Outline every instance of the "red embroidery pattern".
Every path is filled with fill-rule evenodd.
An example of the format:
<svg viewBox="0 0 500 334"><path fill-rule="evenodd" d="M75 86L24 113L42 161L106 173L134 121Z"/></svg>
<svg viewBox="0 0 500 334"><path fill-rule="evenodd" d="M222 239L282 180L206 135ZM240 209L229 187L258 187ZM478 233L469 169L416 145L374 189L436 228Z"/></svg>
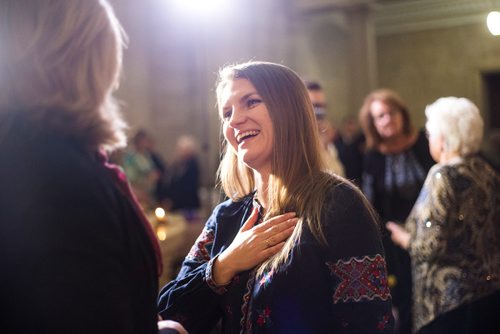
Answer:
<svg viewBox="0 0 500 334"><path fill-rule="evenodd" d="M379 254L372 257L368 256L361 258L353 257L345 261L339 259L336 263L328 262L326 263L330 270L330 274L341 281L337 286L334 293L333 298L333 303L344 302L348 302L364 300L372 300L376 299L385 300L391 298L387 280L387 275L385 259Z"/></svg>
<svg viewBox="0 0 500 334"><path fill-rule="evenodd" d="M254 268L249 274L249 278L246 285L246 291L243 297L243 302L241 307L242 317L240 321L241 329L240 334L248 333L252 333L252 329L251 314L252 316L251 307L251 294L253 290L255 282L256 269Z"/></svg>
<svg viewBox="0 0 500 334"><path fill-rule="evenodd" d="M205 280L208 286L216 293L220 295L225 294L223 293L227 292L227 286L230 284L226 285L217 285L213 278L213 268L214 262L217 258L212 258L208 263L206 267L205 274Z"/></svg>
<svg viewBox="0 0 500 334"><path fill-rule="evenodd" d="M256 320L257 324L261 327L265 325L267 326L265 327L269 327L272 323L270 319L271 310L269 307L265 307L265 309L263 310L257 310L258 315Z"/></svg>
<svg viewBox="0 0 500 334"><path fill-rule="evenodd" d="M202 262L210 261L210 256L208 251L207 246L213 243L214 239L214 231L210 229L205 228L195 242L187 256L186 259Z"/></svg>

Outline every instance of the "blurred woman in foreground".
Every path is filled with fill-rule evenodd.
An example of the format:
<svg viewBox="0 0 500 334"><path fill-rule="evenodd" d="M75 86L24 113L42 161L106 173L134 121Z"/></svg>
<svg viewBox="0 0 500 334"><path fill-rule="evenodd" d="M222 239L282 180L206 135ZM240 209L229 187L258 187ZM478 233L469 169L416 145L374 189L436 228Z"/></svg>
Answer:
<svg viewBox="0 0 500 334"><path fill-rule="evenodd" d="M111 94L117 86L122 57L123 35L121 27L108 3L104 0L1 0L0 5L0 267L0 331L4 333L134 333L141 334L158 333L158 327L174 327L183 332L181 325L157 321L156 300L161 261L158 243L144 215L131 193L124 175L114 166L107 163L104 150L110 151L125 144L124 125Z"/></svg>

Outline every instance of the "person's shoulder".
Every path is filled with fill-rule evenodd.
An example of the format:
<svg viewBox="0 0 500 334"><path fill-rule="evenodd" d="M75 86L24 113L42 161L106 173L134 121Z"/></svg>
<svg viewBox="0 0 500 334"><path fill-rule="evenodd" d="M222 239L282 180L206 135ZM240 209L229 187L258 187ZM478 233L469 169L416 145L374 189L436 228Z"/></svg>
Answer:
<svg viewBox="0 0 500 334"><path fill-rule="evenodd" d="M428 177L434 186L441 184L445 186L454 180L460 177L459 166L463 162L456 162L458 163L449 164L437 163L431 167L428 173Z"/></svg>
<svg viewBox="0 0 500 334"><path fill-rule="evenodd" d="M58 194L63 198L69 199L88 194L97 198L104 195L103 185L109 183L95 158L97 153L88 151L84 146L74 140L58 134L40 131L25 134L13 144L9 153L10 167L9 175L16 176L15 182L28 191L35 191L45 192L51 196Z"/></svg>
<svg viewBox="0 0 500 334"><path fill-rule="evenodd" d="M486 161L485 161L477 156L469 156L467 157L461 157L455 158L445 163L438 163L433 166L429 172L430 176L434 179L439 180L445 180L450 181L462 178L471 178L475 176L480 177L483 172L487 173L488 169L492 171Z"/></svg>
<svg viewBox="0 0 500 334"><path fill-rule="evenodd" d="M65 142L64 139L56 138L50 140L41 152L46 154L45 158L40 158L41 162L47 170L47 172L52 171L71 184L77 183L83 186L88 182L96 179L100 170L98 163L95 159L95 153L89 152L75 143Z"/></svg>
<svg viewBox="0 0 500 334"><path fill-rule="evenodd" d="M328 189L325 198L325 200L327 207L335 206L339 207L344 207L347 205L352 205L353 203L360 204L364 204L364 198L362 193L356 185L349 181L345 179L340 179L339 181L331 185Z"/></svg>
<svg viewBox="0 0 500 334"><path fill-rule="evenodd" d="M375 225L376 216L369 202L358 187L346 179L341 181L331 186L326 193L323 213L326 225L335 225L335 228L343 227L355 228L360 225Z"/></svg>
<svg viewBox="0 0 500 334"><path fill-rule="evenodd" d="M481 184L487 188L486 184L498 184L500 181L500 177L496 170L484 159L479 155L475 154L458 159L454 162L441 165L435 174L439 173L439 177L444 180L459 191L464 190L471 186L473 184Z"/></svg>
<svg viewBox="0 0 500 334"><path fill-rule="evenodd" d="M93 154L67 138L49 133L28 133L19 138L12 134L13 140L9 139L7 159L0 159L0 182L3 186L1 192L2 198L6 197L1 206L11 206L10 213L17 219L27 210L24 220L39 224L44 219L55 226L59 223L58 217L72 216L72 223L64 227L98 225L102 223L103 212L110 216L113 209L119 202L120 198L109 176Z"/></svg>
<svg viewBox="0 0 500 334"><path fill-rule="evenodd" d="M8 134L9 138L4 142L10 160L21 166L26 166L41 173L52 171L62 173L58 176L63 178L68 170L77 170L80 175L85 174L85 170L88 165L90 153L86 152L84 148L74 141L62 136L35 130L31 132L29 127L25 127L20 130L26 131L18 134ZM22 171L25 169L21 168L17 170Z"/></svg>
<svg viewBox="0 0 500 334"><path fill-rule="evenodd" d="M359 189L354 185L347 181L343 181L330 188L326 197L325 209L322 222L325 234L332 257L347 258L351 256L363 256L369 254L383 254L383 250L380 239L380 230L375 213L366 199Z"/></svg>
<svg viewBox="0 0 500 334"><path fill-rule="evenodd" d="M438 163L431 168L428 175L429 181L433 190L438 193L450 193L450 192L459 194L468 189L475 183L479 182L479 180L487 177L487 168L485 168L484 161L474 157L469 158L458 158L446 163Z"/></svg>
<svg viewBox="0 0 500 334"><path fill-rule="evenodd" d="M487 175L495 176L500 177L498 171L488 158L480 153L475 154L469 155L463 158L463 163L461 167L469 169L479 173L483 172Z"/></svg>

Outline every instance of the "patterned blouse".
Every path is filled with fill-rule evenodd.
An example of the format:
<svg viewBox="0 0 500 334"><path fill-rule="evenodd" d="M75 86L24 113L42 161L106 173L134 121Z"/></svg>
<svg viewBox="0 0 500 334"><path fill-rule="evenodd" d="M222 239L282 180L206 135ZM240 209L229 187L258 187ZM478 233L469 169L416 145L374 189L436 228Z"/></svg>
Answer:
<svg viewBox="0 0 500 334"><path fill-rule="evenodd" d="M212 279L211 268L218 254L230 245L241 226L249 216L253 207L259 205L250 194L240 202L226 201L217 207L207 222L204 229L184 261L183 266L177 278L162 289L159 299L159 312L164 319L174 319L182 323L190 333L208 333L221 320L222 333L392 333L393 321L391 310L391 298L387 282L386 266L378 228L357 192L349 184L341 184L332 188L329 192L322 217L329 246L321 245L304 224L301 239L295 247L287 263L277 271L267 272L257 278L255 269L237 274L228 286L216 286Z"/></svg>
<svg viewBox="0 0 500 334"><path fill-rule="evenodd" d="M434 162L429 152L429 145L424 131L420 131L418 135L417 140L411 147L406 150L396 154L384 154L374 149L367 151L365 155L363 165L362 188L365 195L373 205L381 217L384 222L390 220L398 222L404 222L412 208L417 198L429 170L434 164Z"/></svg>
<svg viewBox="0 0 500 334"><path fill-rule="evenodd" d="M417 201L406 223L406 228L411 232L410 250L414 282L414 328L416 332L439 315L452 310L465 303L473 301L500 290L500 230L498 226L500 219L500 177L484 160L477 156L458 158L445 164L437 164L430 171Z"/></svg>

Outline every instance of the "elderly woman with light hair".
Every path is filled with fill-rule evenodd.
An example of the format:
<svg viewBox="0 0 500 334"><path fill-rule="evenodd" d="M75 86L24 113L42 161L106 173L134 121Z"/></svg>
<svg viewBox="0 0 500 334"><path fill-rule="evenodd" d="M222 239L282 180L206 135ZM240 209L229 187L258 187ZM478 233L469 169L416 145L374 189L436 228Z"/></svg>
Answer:
<svg viewBox="0 0 500 334"><path fill-rule="evenodd" d="M500 333L500 228L498 224L500 220L500 177L494 170L478 153L483 135L483 122L478 109L472 102L465 98L445 97L426 107L427 125L430 151L437 164L430 170L420 195L407 221L404 229L395 223L389 222L386 227L392 232L392 240L409 251L412 261L414 304L414 331L420 333Z"/></svg>

